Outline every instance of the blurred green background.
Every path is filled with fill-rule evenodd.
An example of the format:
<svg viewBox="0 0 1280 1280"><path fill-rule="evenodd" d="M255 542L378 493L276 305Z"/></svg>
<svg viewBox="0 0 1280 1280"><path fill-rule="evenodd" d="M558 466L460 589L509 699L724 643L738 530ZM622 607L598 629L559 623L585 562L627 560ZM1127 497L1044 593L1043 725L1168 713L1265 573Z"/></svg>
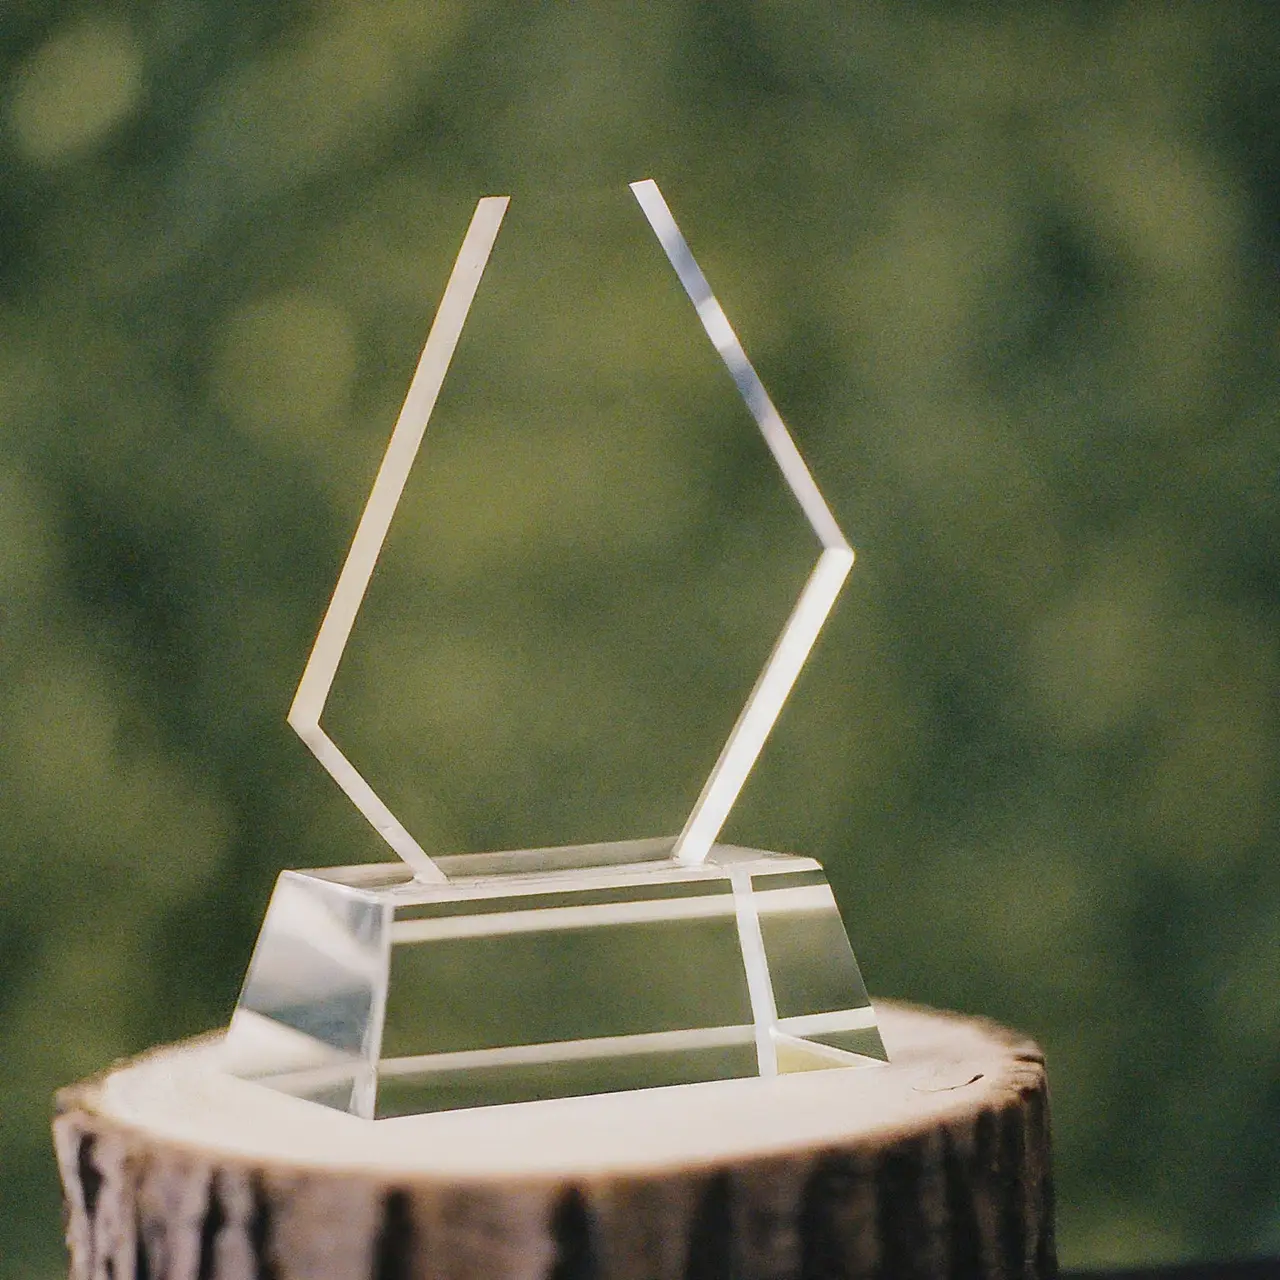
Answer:
<svg viewBox="0 0 1280 1280"><path fill-rule="evenodd" d="M1272 3L832 4L793 0L647 0L643 5L169 0L115 4L15 0L0 19L0 1275L54 1277L63 1267L47 1122L52 1089L146 1045L224 1023L279 868L378 859L386 852L284 724L284 714L476 196L509 191L514 203L331 704L330 730L432 851L652 835L678 828L801 582L814 548L624 185L656 177L860 556L853 578L726 832L732 840L816 855L828 865L871 990L999 1017L1040 1037L1051 1058L1063 1261L1074 1266L1280 1251L1280 701L1280 14Z"/></svg>

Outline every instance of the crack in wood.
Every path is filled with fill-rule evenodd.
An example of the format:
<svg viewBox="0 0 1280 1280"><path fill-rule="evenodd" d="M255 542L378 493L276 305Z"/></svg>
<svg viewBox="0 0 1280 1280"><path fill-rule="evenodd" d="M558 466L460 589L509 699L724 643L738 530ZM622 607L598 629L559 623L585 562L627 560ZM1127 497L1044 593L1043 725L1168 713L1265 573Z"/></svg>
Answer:
<svg viewBox="0 0 1280 1280"><path fill-rule="evenodd" d="M199 1260L197 1271L197 1280L214 1280L216 1264L216 1252L218 1236L226 1223L226 1217L224 1212L215 1177L210 1182L206 1209L201 1223L200 1232Z"/></svg>
<svg viewBox="0 0 1280 1280"><path fill-rule="evenodd" d="M92 1135L86 1134L80 1138L77 1155L77 1168L86 1215L91 1223L95 1217L98 1201L104 1178L94 1162L95 1139Z"/></svg>
<svg viewBox="0 0 1280 1280"><path fill-rule="evenodd" d="M728 1173L721 1171L714 1174L706 1183L699 1198L691 1226L686 1267L686 1280L734 1280L731 1198L732 1186Z"/></svg>
<svg viewBox="0 0 1280 1280"><path fill-rule="evenodd" d="M572 1186L562 1194L554 1209L551 1222L551 1234L555 1249L555 1257L547 1280L595 1280L599 1273L593 1236L593 1227L590 1211L581 1191L577 1186Z"/></svg>
<svg viewBox="0 0 1280 1280"><path fill-rule="evenodd" d="M411 1268L417 1234L412 1214L411 1203L407 1192L394 1188L387 1195L384 1202L382 1225L375 1245L373 1276L375 1280L412 1280Z"/></svg>
<svg viewBox="0 0 1280 1280"><path fill-rule="evenodd" d="M250 1227L250 1245L256 1268L256 1280L279 1280L279 1271L270 1255L271 1242L272 1212L269 1195L263 1179L257 1176L252 1182L253 1212Z"/></svg>

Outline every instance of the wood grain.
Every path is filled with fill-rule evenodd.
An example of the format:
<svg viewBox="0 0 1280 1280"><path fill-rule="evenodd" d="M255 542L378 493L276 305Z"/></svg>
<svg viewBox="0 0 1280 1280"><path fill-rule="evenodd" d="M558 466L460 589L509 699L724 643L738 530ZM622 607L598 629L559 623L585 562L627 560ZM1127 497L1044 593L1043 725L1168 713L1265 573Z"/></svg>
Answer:
<svg viewBox="0 0 1280 1280"><path fill-rule="evenodd" d="M65 1191L71 1280L791 1280L938 1277L1037 1278L1055 1276L1046 1076L1037 1046L984 1021L885 1002L877 1004L893 1065L380 1121L366 1122L282 1097L216 1072L217 1036L160 1049L59 1094L53 1134Z"/></svg>

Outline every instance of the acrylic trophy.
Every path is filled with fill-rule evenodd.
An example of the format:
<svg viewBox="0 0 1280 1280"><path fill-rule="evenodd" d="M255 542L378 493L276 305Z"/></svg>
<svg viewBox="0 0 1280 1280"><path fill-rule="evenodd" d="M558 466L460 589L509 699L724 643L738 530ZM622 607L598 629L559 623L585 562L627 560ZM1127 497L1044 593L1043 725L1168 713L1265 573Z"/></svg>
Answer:
<svg viewBox="0 0 1280 1280"><path fill-rule="evenodd" d="M330 689L509 201L491 196L479 200L289 714L289 723L398 857L397 862L281 873L274 891L222 1051L225 1070L282 1092L369 1119L511 1102L813 1070L866 1067L887 1056L829 884L816 860L719 844L716 840L855 558L654 182L640 180L631 190L821 546L816 563L681 833L673 838L432 857L419 844L319 725Z"/></svg>

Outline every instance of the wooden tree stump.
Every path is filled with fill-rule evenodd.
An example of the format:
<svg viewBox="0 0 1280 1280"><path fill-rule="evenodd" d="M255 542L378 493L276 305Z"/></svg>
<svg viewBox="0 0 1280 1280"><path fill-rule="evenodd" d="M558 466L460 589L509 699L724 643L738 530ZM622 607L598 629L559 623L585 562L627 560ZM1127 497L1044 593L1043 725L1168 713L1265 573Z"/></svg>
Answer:
<svg viewBox="0 0 1280 1280"><path fill-rule="evenodd" d="M72 1280L666 1280L764 1280L879 1277L1047 1277L1055 1274L1046 1077L1037 1046L984 1021L887 1002L877 1005L893 1064L365 1122L232 1079L212 1069L218 1035L163 1048L60 1093L53 1134L67 1199Z"/></svg>

